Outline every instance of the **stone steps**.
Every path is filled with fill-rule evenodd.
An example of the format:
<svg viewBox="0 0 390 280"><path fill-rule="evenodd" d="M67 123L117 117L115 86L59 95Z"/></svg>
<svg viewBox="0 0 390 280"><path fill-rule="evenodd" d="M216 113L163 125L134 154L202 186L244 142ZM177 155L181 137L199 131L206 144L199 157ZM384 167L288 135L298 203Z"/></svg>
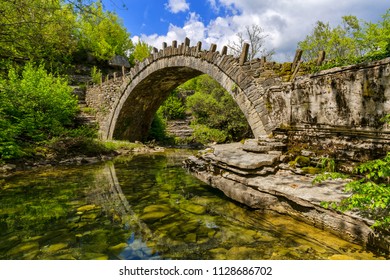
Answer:
<svg viewBox="0 0 390 280"><path fill-rule="evenodd" d="M193 133L193 129L189 126L191 118L187 118L184 120L174 120L168 121L166 130L168 134L172 135L179 138L186 138L191 137Z"/></svg>

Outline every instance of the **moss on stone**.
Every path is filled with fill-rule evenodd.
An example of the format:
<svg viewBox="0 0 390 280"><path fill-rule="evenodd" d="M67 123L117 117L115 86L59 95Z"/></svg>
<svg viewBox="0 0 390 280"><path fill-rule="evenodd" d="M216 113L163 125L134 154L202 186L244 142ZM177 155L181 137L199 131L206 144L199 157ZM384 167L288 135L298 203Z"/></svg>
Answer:
<svg viewBox="0 0 390 280"><path fill-rule="evenodd" d="M309 167L303 167L302 170L305 174L309 174L314 175L318 174L322 172L321 168L313 167L307 166Z"/></svg>
<svg viewBox="0 0 390 280"><path fill-rule="evenodd" d="M307 167L309 166L311 162L310 158L303 156L300 155L296 157L294 161L290 161L289 164L290 166L295 167Z"/></svg>

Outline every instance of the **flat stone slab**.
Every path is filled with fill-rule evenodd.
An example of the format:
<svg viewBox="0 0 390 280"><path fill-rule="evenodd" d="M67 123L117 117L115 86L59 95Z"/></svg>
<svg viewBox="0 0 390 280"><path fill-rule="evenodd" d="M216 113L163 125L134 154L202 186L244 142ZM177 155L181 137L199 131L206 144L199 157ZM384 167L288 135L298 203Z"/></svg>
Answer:
<svg viewBox="0 0 390 280"><path fill-rule="evenodd" d="M279 158L279 154L263 154L247 152L242 149L243 144L239 143L232 143L230 144L226 144L211 146L214 150L213 153L205 154L203 157L206 159L223 163L227 165L237 167L237 168L251 170L258 169L265 166L272 166Z"/></svg>
<svg viewBox="0 0 390 280"><path fill-rule="evenodd" d="M318 205L322 202L327 201L339 201L351 195L348 193L344 192L344 188L347 181L339 179L333 180L327 180L320 184L311 184L315 176L306 176L298 175L286 170L280 170L275 174L270 175L260 178L261 177L247 179L248 185L256 188L259 190L266 191L270 193L276 192L290 196L298 197L298 198L309 201Z"/></svg>

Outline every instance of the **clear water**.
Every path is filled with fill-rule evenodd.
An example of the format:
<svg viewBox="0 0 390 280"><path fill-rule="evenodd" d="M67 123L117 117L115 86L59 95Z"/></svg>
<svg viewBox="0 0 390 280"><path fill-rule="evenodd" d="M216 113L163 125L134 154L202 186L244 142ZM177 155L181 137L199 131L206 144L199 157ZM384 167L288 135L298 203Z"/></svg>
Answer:
<svg viewBox="0 0 390 280"><path fill-rule="evenodd" d="M162 154L136 155L97 165L46 169L42 171L25 172L6 179L0 179L0 259L379 259L385 258L368 251L357 245L341 240L333 235L292 219L287 216L264 214L251 210L228 199L220 192L206 185L190 175L181 167L182 160L188 156L188 152L176 150Z"/></svg>

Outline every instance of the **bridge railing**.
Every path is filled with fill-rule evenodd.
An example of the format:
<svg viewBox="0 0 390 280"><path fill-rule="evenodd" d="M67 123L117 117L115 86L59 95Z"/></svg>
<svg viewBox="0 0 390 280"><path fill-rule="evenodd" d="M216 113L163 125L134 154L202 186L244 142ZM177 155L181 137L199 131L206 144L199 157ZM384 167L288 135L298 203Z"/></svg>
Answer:
<svg viewBox="0 0 390 280"><path fill-rule="evenodd" d="M244 43L239 57L233 57L232 55L228 55L228 47L223 45L221 52L217 51L217 44L211 44L209 50L202 50L202 42L199 41L196 45L191 47L189 38L185 38L184 42L179 45L176 40L172 41L172 45L170 46L165 42L162 43L162 49L153 48L153 49L149 57L142 61L136 61L135 65L131 68L122 67L121 71L114 72L104 76L103 75L99 84L119 81L117 82L125 81L127 77L136 75L138 71L153 61L170 56L183 55L197 56L203 59L212 61L215 55L226 56L233 58L229 61L234 61L238 66L243 68L247 74L255 77L256 79L264 70L269 70L275 72L273 76L277 76L278 69L281 68L281 63L269 62L266 61L266 57L258 58L248 61L249 45L248 43ZM291 81L297 76L302 63L301 59L302 51L298 49L295 54L294 60L290 63L291 65L287 78L282 79L285 81ZM321 65L325 58L325 51L320 51L316 63L317 65ZM269 76L268 72L265 76ZM96 84L92 86L100 86Z"/></svg>

